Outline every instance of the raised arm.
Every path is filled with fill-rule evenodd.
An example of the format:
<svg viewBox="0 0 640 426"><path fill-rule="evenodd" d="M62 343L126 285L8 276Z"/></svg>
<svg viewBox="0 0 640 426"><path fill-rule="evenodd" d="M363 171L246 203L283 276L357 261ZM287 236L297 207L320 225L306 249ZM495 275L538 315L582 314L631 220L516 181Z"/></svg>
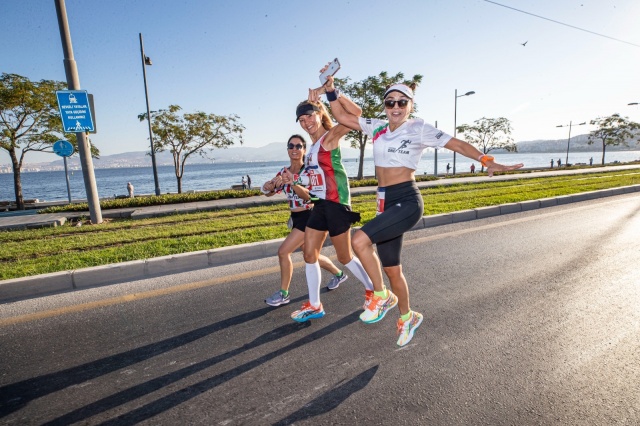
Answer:
<svg viewBox="0 0 640 426"><path fill-rule="evenodd" d="M340 124L345 126L352 130L361 130L358 119L362 114L362 109L349 98L336 92L333 76L329 76L324 86L328 101L330 102L332 115Z"/></svg>
<svg viewBox="0 0 640 426"><path fill-rule="evenodd" d="M328 134L324 139L322 143L323 147L327 150L334 150L339 144L341 138L355 128L349 127L344 125L338 120L338 125L330 129ZM332 112L334 103L338 108L342 107L341 112L344 111L344 117L351 116L355 118L355 122L357 122L357 117L361 115L362 111L361 108L345 96L341 96L342 100L332 102ZM324 93L330 93L325 91L328 87L332 94L327 97L331 100L331 95L335 96L333 82L333 78L329 77L327 84L317 89L309 89L308 101L322 105L320 99L320 95ZM334 118L337 119L337 118L334 113Z"/></svg>

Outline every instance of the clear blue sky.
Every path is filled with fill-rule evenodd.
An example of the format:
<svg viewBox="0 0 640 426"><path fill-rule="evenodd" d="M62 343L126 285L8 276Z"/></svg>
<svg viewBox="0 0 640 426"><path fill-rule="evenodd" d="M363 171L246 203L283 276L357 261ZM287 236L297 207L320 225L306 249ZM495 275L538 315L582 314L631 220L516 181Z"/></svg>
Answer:
<svg viewBox="0 0 640 426"><path fill-rule="evenodd" d="M484 117L511 119L515 141L565 138L569 130L555 126L620 113L640 122L640 109L626 104L640 101L640 2L636 0L502 0L497 3L635 44L631 45L561 25L481 0L433 0L267 1L66 0L71 35L82 87L95 95L98 133L91 138L104 155L149 149L147 127L136 116L146 110L138 34L143 33L146 54L154 61L147 71L151 110L178 103L186 113L198 110L221 115L238 114L245 128L245 146L262 146L302 131L295 121L294 106L307 96L307 88L318 86L318 69L336 56L343 64L338 76L360 80L383 71L425 76L416 94L419 116L452 134L454 125L454 92L476 91L475 95L458 99L458 125ZM49 79L66 81L54 0L1 0L0 71L24 75L32 80ZM55 155L28 155L27 162L54 161ZM572 129L574 135L589 132L590 125ZM9 163L9 156L1 151L0 163Z"/></svg>

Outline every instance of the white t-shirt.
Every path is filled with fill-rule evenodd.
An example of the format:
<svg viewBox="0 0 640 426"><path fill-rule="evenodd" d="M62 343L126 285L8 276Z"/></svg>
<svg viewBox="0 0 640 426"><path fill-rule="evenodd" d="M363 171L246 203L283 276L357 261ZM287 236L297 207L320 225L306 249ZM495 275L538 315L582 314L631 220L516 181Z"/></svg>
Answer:
<svg viewBox="0 0 640 426"><path fill-rule="evenodd" d="M452 137L418 118L411 119L402 124L399 128L391 133L388 122L384 120L365 118L359 117L359 123L363 132L372 138L374 163L378 167L404 167L416 170L423 152L427 147L442 148Z"/></svg>

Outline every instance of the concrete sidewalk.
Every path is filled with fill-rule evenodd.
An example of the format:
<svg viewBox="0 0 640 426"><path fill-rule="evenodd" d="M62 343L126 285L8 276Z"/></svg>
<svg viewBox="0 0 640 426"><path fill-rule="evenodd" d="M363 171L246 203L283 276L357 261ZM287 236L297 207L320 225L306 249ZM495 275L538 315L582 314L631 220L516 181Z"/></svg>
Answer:
<svg viewBox="0 0 640 426"><path fill-rule="evenodd" d="M282 194L278 194L271 197L261 196L215 200L198 202L162 205L143 207L102 210L102 218L125 218L140 219L201 211L268 205L283 203L287 198ZM455 178L442 178L437 180L417 183L420 188L443 185L492 181L512 180L576 174L593 173L616 170L640 169L640 165L622 165L618 166L595 167L588 169L535 171L529 173L498 175L491 178L484 176L479 176ZM13 229L24 229L49 226L59 226L69 220L91 216L87 210L83 212L67 212L52 214L20 214L5 216L0 216L0 230ZM376 187L360 187L351 189L352 195L363 194L375 194Z"/></svg>
<svg viewBox="0 0 640 426"><path fill-rule="evenodd" d="M120 263L0 281L0 303L50 294L130 281L198 269L257 259L276 255L282 239L268 241ZM544 199L520 202L437 215L425 216L413 229L419 229L559 205L640 191L640 185L630 186ZM157 206L132 209L103 210L103 217L118 217L145 218L200 211L283 203L287 198L282 194L272 197L265 196ZM88 211L69 214L28 215L0 217L0 229L61 225L68 219L81 216L89 217ZM586 173L583 169L578 170L535 172L524 174L495 176L491 178L483 176L438 180L418 183L420 187L494 180L512 180L547 176ZM587 173L627 169L640 169L640 165L625 166L611 166L588 169ZM352 188L352 194L375 194L375 187Z"/></svg>

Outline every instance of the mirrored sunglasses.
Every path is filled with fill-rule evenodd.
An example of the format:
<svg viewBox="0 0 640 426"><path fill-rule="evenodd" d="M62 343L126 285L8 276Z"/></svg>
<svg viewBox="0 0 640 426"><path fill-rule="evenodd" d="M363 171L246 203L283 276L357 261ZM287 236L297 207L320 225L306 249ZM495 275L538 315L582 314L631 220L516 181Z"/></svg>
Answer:
<svg viewBox="0 0 640 426"><path fill-rule="evenodd" d="M300 150L304 148L305 147L301 144L298 144L288 143L287 147L292 150L295 149Z"/></svg>

